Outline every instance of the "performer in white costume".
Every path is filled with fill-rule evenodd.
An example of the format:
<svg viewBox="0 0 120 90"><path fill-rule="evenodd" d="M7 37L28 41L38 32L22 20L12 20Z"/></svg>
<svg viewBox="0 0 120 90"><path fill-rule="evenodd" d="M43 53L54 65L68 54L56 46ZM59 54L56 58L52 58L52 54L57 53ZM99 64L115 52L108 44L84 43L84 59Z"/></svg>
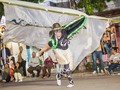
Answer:
<svg viewBox="0 0 120 90"><path fill-rule="evenodd" d="M67 34L65 30L61 27L59 23L54 23L52 29L52 31L50 31L50 36L51 38L49 42L47 43L49 44L44 45L46 46L42 48L40 52L40 56L43 52L47 51L52 48L54 49L54 52L58 63L62 65L64 65L64 70L67 76L69 83L70 84L66 87L73 87L74 85L73 81L70 74L70 69L72 70L73 65L71 64L73 64L73 60L72 55L68 46L69 42L69 40L67 38ZM56 75L57 79L57 84L60 85L61 85L61 74L59 73Z"/></svg>

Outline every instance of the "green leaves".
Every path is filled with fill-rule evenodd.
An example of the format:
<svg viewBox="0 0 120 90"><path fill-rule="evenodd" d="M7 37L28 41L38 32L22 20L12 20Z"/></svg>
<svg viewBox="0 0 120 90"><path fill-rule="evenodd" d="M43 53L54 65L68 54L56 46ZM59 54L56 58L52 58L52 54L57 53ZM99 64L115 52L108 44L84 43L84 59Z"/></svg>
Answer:
<svg viewBox="0 0 120 90"><path fill-rule="evenodd" d="M99 12L100 12L107 8L106 2L112 1L114 0L79 0L79 2L77 4L77 8L84 8L86 12L86 13L90 15L90 14L94 14L95 9L96 10ZM43 0L20 0L22 1L26 1L36 3L45 1ZM0 3L0 15L4 15L4 12L3 5L4 4Z"/></svg>
<svg viewBox="0 0 120 90"><path fill-rule="evenodd" d="M94 11L97 10L99 12L103 11L106 7L107 8L106 2L113 1L111 0L80 0L78 4L77 5L78 8L84 8L87 14L94 14Z"/></svg>
<svg viewBox="0 0 120 90"><path fill-rule="evenodd" d="M85 7L86 13L90 14L94 13L94 9L92 4L87 4Z"/></svg>

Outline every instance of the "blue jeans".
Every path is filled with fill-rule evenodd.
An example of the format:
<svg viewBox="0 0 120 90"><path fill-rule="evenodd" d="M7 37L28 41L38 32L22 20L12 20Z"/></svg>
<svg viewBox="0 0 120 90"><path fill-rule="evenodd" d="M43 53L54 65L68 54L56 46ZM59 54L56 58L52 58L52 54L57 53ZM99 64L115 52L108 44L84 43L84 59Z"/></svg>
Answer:
<svg viewBox="0 0 120 90"><path fill-rule="evenodd" d="M95 51L92 53L93 63L93 68L96 72L97 70L97 65L96 60L98 59L100 63L100 69L98 70L104 70L104 66L102 56L102 51Z"/></svg>
<svg viewBox="0 0 120 90"><path fill-rule="evenodd" d="M104 44L105 54L109 54L110 52L110 50L107 44L107 43Z"/></svg>
<svg viewBox="0 0 120 90"><path fill-rule="evenodd" d="M10 76L7 72L4 71L2 74L2 80L6 80L6 82L9 82L11 77Z"/></svg>
<svg viewBox="0 0 120 90"><path fill-rule="evenodd" d="M114 68L118 67L119 63L112 63L108 66L108 70L111 75L111 70L116 69Z"/></svg>

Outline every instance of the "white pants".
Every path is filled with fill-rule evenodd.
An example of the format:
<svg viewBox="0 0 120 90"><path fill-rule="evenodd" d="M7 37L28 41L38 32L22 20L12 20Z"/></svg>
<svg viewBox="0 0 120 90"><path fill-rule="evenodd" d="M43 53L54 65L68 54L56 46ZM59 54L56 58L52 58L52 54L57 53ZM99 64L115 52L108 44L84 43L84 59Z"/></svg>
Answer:
<svg viewBox="0 0 120 90"><path fill-rule="evenodd" d="M60 64L57 63L56 66L57 73L62 73L60 72L64 71L64 67Z"/></svg>
<svg viewBox="0 0 120 90"><path fill-rule="evenodd" d="M54 50L56 58L57 58L58 63L62 65L67 64L69 64L70 68L71 71L73 68L73 59L72 54L69 48L67 50L57 49Z"/></svg>
<svg viewBox="0 0 120 90"><path fill-rule="evenodd" d="M23 78L23 76L18 72L19 73L14 73L15 79L16 80L22 80Z"/></svg>

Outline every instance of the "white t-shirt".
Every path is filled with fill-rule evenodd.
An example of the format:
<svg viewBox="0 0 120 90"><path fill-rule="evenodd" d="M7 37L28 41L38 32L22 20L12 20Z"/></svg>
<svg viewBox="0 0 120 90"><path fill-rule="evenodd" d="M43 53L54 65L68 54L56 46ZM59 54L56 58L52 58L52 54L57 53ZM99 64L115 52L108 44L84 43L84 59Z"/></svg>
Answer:
<svg viewBox="0 0 120 90"><path fill-rule="evenodd" d="M120 53L116 53L115 55L111 55L110 57L110 61L111 60L115 61L120 60Z"/></svg>
<svg viewBox="0 0 120 90"><path fill-rule="evenodd" d="M34 67L38 66L39 64L39 58L37 57L33 58L31 58L29 64L27 65Z"/></svg>

